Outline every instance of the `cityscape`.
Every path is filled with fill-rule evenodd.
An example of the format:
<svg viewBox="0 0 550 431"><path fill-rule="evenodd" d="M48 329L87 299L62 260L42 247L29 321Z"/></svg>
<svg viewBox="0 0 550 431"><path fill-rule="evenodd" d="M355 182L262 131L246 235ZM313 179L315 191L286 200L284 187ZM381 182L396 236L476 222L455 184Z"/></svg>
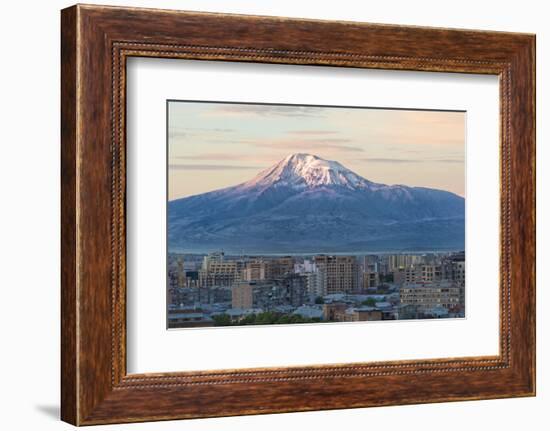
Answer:
<svg viewBox="0 0 550 431"><path fill-rule="evenodd" d="M324 255L300 256L231 256L220 251L207 254L168 254L168 328L176 328L334 322L351 322L418 319L463 318L465 314L465 252L410 254Z"/></svg>
<svg viewBox="0 0 550 431"><path fill-rule="evenodd" d="M328 323L465 318L465 111L448 111L255 103L170 100L167 105L167 143L168 147L166 236L167 242L167 325L168 329Z"/></svg>

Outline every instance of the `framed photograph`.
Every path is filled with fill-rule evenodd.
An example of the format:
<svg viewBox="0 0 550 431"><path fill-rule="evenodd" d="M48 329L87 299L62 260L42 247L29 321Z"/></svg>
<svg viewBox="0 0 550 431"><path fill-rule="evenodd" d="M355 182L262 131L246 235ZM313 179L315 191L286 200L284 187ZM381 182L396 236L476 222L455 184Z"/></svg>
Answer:
<svg viewBox="0 0 550 431"><path fill-rule="evenodd" d="M535 35L82 5L62 10L62 287L62 419L76 425L84 425L527 396L535 395Z"/></svg>

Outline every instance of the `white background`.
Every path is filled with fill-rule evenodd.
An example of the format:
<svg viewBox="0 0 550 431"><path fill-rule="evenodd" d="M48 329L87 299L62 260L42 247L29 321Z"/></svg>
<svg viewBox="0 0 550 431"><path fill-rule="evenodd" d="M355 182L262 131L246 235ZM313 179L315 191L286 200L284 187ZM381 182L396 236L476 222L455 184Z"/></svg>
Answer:
<svg viewBox="0 0 550 431"><path fill-rule="evenodd" d="M4 2L0 20L3 46L0 88L2 109L0 175L2 206L0 214L0 263L2 350L0 357L2 410L0 427L11 430L28 429L53 430L71 428L57 420L59 405L59 58L59 9L71 3L63 1ZM210 0L191 1L141 0L111 2L106 0L102 3L126 5L331 19L355 20L387 23L532 32L537 32L537 81L538 189L538 332L538 397L531 398L288 414L100 427L95 429L198 430L316 429L326 430L344 427L425 430L497 429L501 430L546 429L550 420L548 406L550 401L549 346L549 317L544 312L550 305L544 286L550 281L546 263L550 258L550 231L543 221L550 216L549 196L542 184L550 182L550 174L541 168L550 164L550 151L546 145L550 131L547 121L539 120L550 117L549 67L550 35L548 16L541 1L464 1L457 2L411 1L362 2L347 0L326 2L269 0L262 1Z"/></svg>
<svg viewBox="0 0 550 431"><path fill-rule="evenodd" d="M497 76L395 71L384 71L341 68L211 62L148 58L131 60L128 64L128 141L127 145L128 177L128 245L128 373L340 363L473 356L498 355L499 226L495 222L499 216L499 84ZM365 322L350 324L313 325L276 325L268 327L208 328L166 331L166 294L166 237L162 234L166 229L166 99L178 99L317 104L463 110L467 112L466 143L466 252L467 256L466 319L447 319L424 321Z"/></svg>

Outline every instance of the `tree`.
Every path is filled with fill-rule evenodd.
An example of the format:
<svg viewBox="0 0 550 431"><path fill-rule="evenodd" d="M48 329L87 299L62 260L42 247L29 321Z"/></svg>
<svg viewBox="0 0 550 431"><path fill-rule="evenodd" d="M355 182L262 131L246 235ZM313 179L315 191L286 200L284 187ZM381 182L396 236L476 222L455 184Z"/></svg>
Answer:
<svg viewBox="0 0 550 431"><path fill-rule="evenodd" d="M213 319L215 323L215 326L230 326L232 322L230 316L226 314L219 314L221 315L216 315L212 316Z"/></svg>
<svg viewBox="0 0 550 431"><path fill-rule="evenodd" d="M375 306L376 302L377 301L373 298L369 298L362 302L362 305L373 307Z"/></svg>

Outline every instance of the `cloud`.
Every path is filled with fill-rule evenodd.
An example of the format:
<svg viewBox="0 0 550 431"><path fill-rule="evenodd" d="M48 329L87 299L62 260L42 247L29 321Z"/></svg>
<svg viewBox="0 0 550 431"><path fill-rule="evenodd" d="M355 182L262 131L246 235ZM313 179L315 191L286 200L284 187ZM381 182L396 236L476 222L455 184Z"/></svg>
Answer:
<svg viewBox="0 0 550 431"><path fill-rule="evenodd" d="M407 159L387 158L366 158L361 160L364 161L372 163L420 163L424 162L424 160L412 159Z"/></svg>
<svg viewBox="0 0 550 431"><path fill-rule="evenodd" d="M274 105L248 104L227 104L225 105L221 105L209 111L204 113L204 115L211 116L211 115L230 116L248 116L252 115L265 116L302 117L320 117L324 116L324 108L303 106Z"/></svg>
<svg viewBox="0 0 550 431"><path fill-rule="evenodd" d="M287 149L292 152L306 151L307 152L315 152L321 150L337 150L345 152L362 152L365 150L360 147L352 145L342 145L354 142L349 139L333 138L335 139L315 139L297 140L293 139L275 140L258 140L245 143L256 147L278 149Z"/></svg>
<svg viewBox="0 0 550 431"><path fill-rule="evenodd" d="M464 163L464 160L462 159L437 159L433 160L427 160L431 162L444 163Z"/></svg>
<svg viewBox="0 0 550 431"><path fill-rule="evenodd" d="M268 154L261 155L257 154L250 154L228 153L204 153L200 154L181 156L172 156L171 159L174 160L183 160L206 161L217 161L224 162L229 160L233 161L248 162L273 162L273 157Z"/></svg>
<svg viewBox="0 0 550 431"><path fill-rule="evenodd" d="M178 130L169 130L169 134L168 134L170 139L183 138L189 137L191 134L188 132L186 132Z"/></svg>
<svg viewBox="0 0 550 431"><path fill-rule="evenodd" d="M200 133L200 136L216 136L220 134L231 133L237 132L235 129L227 128L218 128L214 127L210 128L206 127L202 128L192 127L181 128L177 127L170 127L169 130L169 138L183 138L193 136L198 136Z"/></svg>
<svg viewBox="0 0 550 431"><path fill-rule="evenodd" d="M372 163L388 163L392 164L393 163L464 163L464 160L458 159L414 159L392 158L362 158L361 161Z"/></svg>
<svg viewBox="0 0 550 431"><path fill-rule="evenodd" d="M371 109L373 110L343 110L335 113L323 126L329 129L350 131L356 135L362 134L369 142L377 142L390 146L403 147L408 145L427 148L432 145L464 148L465 132L465 116L463 112L419 111L412 111L402 110L396 111Z"/></svg>
<svg viewBox="0 0 550 431"><path fill-rule="evenodd" d="M310 136L317 136L332 135L340 133L341 132L336 131L326 130L294 130L286 132L289 133L287 134L305 136L303 135Z"/></svg>
<svg viewBox="0 0 550 431"><path fill-rule="evenodd" d="M214 128L216 127L210 128L206 127L200 128L191 127L187 129L192 131L211 132L229 133L236 132L236 130L235 129L227 128Z"/></svg>
<svg viewBox="0 0 550 431"><path fill-rule="evenodd" d="M199 164L196 165L192 164L169 164L169 170L197 170L210 171L233 170L258 170L263 168L256 166L232 165L221 165Z"/></svg>

